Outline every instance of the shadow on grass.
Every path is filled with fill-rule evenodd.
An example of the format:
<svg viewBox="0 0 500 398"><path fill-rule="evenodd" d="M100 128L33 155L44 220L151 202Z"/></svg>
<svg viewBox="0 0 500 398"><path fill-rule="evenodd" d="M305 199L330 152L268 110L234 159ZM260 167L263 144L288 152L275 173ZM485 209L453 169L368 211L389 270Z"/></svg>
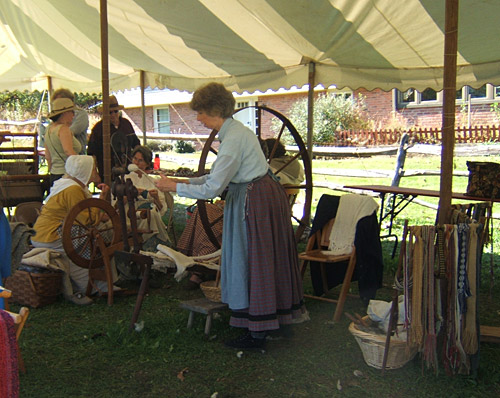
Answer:
<svg viewBox="0 0 500 398"><path fill-rule="evenodd" d="M339 323L332 325L334 304L312 300L305 301L312 320L293 326L293 338L269 341L267 351L245 353L240 356L237 351L225 348L222 342L237 335L238 331L228 327L229 313L223 313L214 320L210 337L203 334L205 319L200 313L195 316L193 328L187 329L188 312L178 307L181 301L203 296L200 290L190 291L185 289L185 280L177 283L171 274L158 274L160 288L151 290L145 299L140 317L145 327L139 332L127 332L136 297L116 297L114 306L108 307L104 298L97 298L94 304L86 307L76 306L60 299L54 305L32 310L20 341L27 372L20 379L22 397L212 397L324 397L328 396L363 397L496 397L500 395L500 345L481 344L481 363L477 378L461 376L447 377L441 369L438 375L423 368L418 357L400 369L389 371L383 376L379 370L367 366L356 342L348 330L349 320L344 316ZM488 284L484 281L481 293L481 318L499 324L500 298L497 287L488 299ZM393 242L383 241L383 247L386 264L385 284L390 287L397 259L390 259ZM345 312L362 314L365 309L360 299L354 295L346 301ZM176 214L176 227L180 235L186 210L180 209ZM392 290L385 288L378 293L381 299L390 299ZM307 275L303 286L307 293L312 289ZM363 372L361 377L354 376L355 369ZM353 283L353 294L358 287ZM494 255L495 264L500 260Z"/></svg>

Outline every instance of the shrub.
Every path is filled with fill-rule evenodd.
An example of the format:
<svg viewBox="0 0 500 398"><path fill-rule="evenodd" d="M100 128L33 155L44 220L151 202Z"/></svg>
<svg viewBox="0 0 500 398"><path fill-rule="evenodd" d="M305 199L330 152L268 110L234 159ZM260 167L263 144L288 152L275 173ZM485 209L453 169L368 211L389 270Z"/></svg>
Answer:
<svg viewBox="0 0 500 398"><path fill-rule="evenodd" d="M161 152L165 152L173 150L173 145L172 145L166 140L148 140L146 146L154 153Z"/></svg>
<svg viewBox="0 0 500 398"><path fill-rule="evenodd" d="M188 142L181 140L179 142L178 140L175 146L175 151L178 153L191 153L195 152L195 148Z"/></svg>
<svg viewBox="0 0 500 398"><path fill-rule="evenodd" d="M357 99L342 94L329 93L319 95L315 100L314 104L313 121L314 125L313 130L313 143L334 143L337 138L337 132L352 129L361 129L368 128L370 123L365 114L365 107L364 98L361 94ZM306 142L307 128L308 100L304 98L293 104L289 112L289 119Z"/></svg>

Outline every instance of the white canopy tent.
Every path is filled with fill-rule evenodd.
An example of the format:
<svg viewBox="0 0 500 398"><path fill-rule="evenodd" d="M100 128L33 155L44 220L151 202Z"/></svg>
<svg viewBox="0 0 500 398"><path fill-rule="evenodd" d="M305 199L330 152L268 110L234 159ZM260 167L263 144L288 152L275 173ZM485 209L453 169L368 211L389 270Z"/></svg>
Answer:
<svg viewBox="0 0 500 398"><path fill-rule="evenodd" d="M141 86L140 71L144 71L144 86L193 91L204 82L217 80L236 92L286 88L308 84L309 62L315 62L315 82L328 86L389 90L393 88L422 90L428 87L438 90L443 88L443 65L445 0L107 0L109 56L109 84L111 91ZM101 92L100 0L3 0L0 5L0 89L46 90L49 76L53 88L67 87L75 91ZM478 87L486 83L500 84L500 27L498 23L500 0L467 0L460 3L457 85Z"/></svg>
<svg viewBox="0 0 500 398"><path fill-rule="evenodd" d="M478 87L486 83L500 84L500 26L497 21L500 10L500 0L467 0L461 2L459 12L455 8L458 0L221 0L5 0L0 3L0 90L25 89L29 90L64 87L77 91L108 91L140 86L193 91L207 81L217 81L234 91L251 91L320 84L327 86L374 89L445 89L450 100L447 110L454 109L454 89L466 85ZM444 83L446 75L444 61L446 9L456 23L448 25L449 37L454 36L458 13L458 39L453 37L452 53L448 55L448 87ZM443 174L450 171L453 152L453 136L444 146ZM451 194L451 182L442 192ZM107 117L107 104L105 100L103 118ZM445 130L454 124L454 114ZM451 58L457 58L457 68Z"/></svg>

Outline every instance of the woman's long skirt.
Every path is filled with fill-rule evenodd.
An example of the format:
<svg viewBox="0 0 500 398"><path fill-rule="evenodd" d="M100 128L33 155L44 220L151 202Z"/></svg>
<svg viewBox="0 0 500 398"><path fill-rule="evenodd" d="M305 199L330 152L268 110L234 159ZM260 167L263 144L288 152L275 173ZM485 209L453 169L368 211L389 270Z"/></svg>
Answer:
<svg viewBox="0 0 500 398"><path fill-rule="evenodd" d="M303 302L303 289L298 263L297 250L291 220L291 210L284 188L268 174L259 180L246 184L231 184L226 200L223 235L222 274L222 283L223 301L228 303L232 313L230 321L231 326L247 328L251 331L262 331L278 329L280 324L295 323L305 318L306 311Z"/></svg>

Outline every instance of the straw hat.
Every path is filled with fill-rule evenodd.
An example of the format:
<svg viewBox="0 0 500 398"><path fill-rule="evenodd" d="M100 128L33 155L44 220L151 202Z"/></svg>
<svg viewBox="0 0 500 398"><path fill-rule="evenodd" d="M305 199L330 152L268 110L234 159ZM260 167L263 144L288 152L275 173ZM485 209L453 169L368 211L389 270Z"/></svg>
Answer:
<svg viewBox="0 0 500 398"><path fill-rule="evenodd" d="M123 110L124 108L124 106L123 105L119 105L117 99L114 95L113 95L109 97L109 109L110 111L115 110ZM97 108L98 112L102 112L103 108L103 106L101 105Z"/></svg>
<svg viewBox="0 0 500 398"><path fill-rule="evenodd" d="M56 98L52 103L52 109L48 116L50 118L68 111L73 111L76 109L75 105L71 99L67 98Z"/></svg>

